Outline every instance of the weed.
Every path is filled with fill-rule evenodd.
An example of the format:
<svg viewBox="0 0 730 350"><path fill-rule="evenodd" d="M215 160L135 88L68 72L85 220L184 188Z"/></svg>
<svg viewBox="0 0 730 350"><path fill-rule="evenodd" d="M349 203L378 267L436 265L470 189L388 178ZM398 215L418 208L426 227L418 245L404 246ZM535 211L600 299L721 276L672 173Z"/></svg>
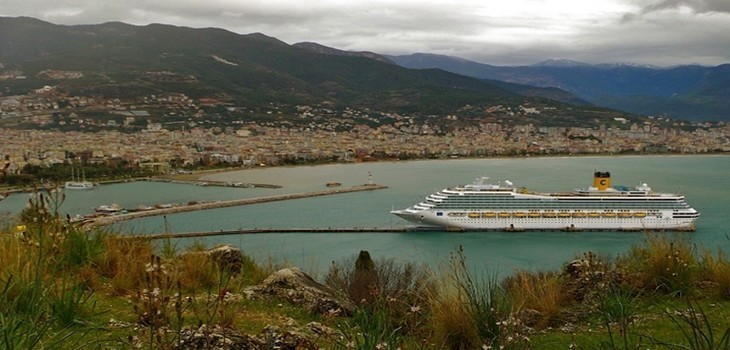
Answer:
<svg viewBox="0 0 730 350"><path fill-rule="evenodd" d="M687 299L688 308L684 310L665 311L666 313L681 332L686 344L681 344L671 343L667 341L653 339L657 344L668 349L716 350L725 350L730 349L730 327L725 322L719 330L714 328L707 315L698 303Z"/></svg>
<svg viewBox="0 0 730 350"><path fill-rule="evenodd" d="M631 334L631 327L635 320L636 316L636 299L628 292L619 288L612 288L608 294L601 300L598 309L600 317L608 334L608 340L601 342L601 347L605 349L627 349L638 348L641 343L641 338Z"/></svg>
<svg viewBox="0 0 730 350"><path fill-rule="evenodd" d="M400 328L391 328L387 313L382 310L371 311L365 308L358 308L350 320L343 322L338 325L338 329L343 337L336 342L336 348L343 349L376 350L382 350L399 349L401 344L402 336L400 332Z"/></svg>

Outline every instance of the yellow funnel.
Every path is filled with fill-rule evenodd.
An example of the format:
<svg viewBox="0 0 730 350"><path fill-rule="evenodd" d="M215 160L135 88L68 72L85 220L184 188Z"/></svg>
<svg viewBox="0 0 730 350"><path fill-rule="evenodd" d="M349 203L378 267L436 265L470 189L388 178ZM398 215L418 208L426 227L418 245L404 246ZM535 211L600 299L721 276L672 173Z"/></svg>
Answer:
<svg viewBox="0 0 730 350"><path fill-rule="evenodd" d="M610 172L595 172L594 174L594 178L593 187L596 187L597 189L602 191L607 189L611 187L611 185Z"/></svg>

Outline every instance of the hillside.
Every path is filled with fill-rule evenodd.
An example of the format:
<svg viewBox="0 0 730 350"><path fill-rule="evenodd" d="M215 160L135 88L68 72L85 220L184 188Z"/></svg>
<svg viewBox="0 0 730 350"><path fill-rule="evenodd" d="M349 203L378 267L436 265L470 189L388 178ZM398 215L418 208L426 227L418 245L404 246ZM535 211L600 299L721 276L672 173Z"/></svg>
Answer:
<svg viewBox="0 0 730 350"><path fill-rule="evenodd" d="M54 86L57 90L73 96L128 99L173 92L185 94L194 99L207 99L252 110L267 105L322 105L340 109L348 107L385 112L442 115L469 108L502 105L516 108L525 103L549 106L562 121L573 125L587 119L593 122L624 114L569 105L552 99L583 104L578 98L551 90L547 93L536 93L539 89L520 87L485 81L440 70L414 70L401 67L370 53L345 54L314 44L293 46L259 33L242 35L215 28L198 29L157 24L136 26L120 23L108 23L96 25L62 26L28 18L0 18L0 76L22 76L23 79L0 79L0 93L6 96L21 95L45 85ZM77 72L79 76L61 79L53 75L54 71Z"/></svg>
<svg viewBox="0 0 730 350"><path fill-rule="evenodd" d="M622 64L608 65L594 65L564 60L550 60L531 66L502 67L478 63L455 57L426 54L415 54L402 56L386 56L392 61L404 67L416 69L436 68L481 79L491 79L514 83L543 87L555 87L572 93L596 105L610 108L614 108L638 114L663 115L693 120L730 120L730 87L730 65L711 67L693 65L663 68Z"/></svg>

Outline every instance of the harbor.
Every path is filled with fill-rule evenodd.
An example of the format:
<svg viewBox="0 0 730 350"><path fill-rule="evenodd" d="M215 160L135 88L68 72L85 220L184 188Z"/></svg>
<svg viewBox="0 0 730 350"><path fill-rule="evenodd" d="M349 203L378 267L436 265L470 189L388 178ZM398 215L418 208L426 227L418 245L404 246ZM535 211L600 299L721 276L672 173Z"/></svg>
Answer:
<svg viewBox="0 0 730 350"><path fill-rule="evenodd" d="M194 202L190 202L186 205L155 207L145 210L123 213L120 212L113 215L108 215L91 218L84 220L83 224L88 227L104 226L128 220L187 212L230 207L272 202L331 195L376 190L387 188L387 186L375 184L366 184L343 188L336 188L320 191L296 193L261 197L226 200L200 203Z"/></svg>

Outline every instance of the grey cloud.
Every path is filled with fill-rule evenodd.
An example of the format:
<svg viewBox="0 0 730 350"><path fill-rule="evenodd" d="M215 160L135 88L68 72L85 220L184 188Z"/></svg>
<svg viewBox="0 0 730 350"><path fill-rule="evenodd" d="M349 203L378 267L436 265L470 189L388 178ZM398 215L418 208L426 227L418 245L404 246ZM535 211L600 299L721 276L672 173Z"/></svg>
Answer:
<svg viewBox="0 0 730 350"><path fill-rule="evenodd" d="M340 49L395 54L422 52L451 55L491 64L531 64L550 58L565 58L592 63L631 62L662 65L689 63L718 64L730 61L730 19L730 0L603 0L636 9L622 18L619 12L591 14L587 12L585 18L552 17L544 12L510 8L509 15L500 15L499 9L508 5L475 0L440 2L436 0L410 1L396 1L328 0L309 2L291 0L266 1L262 0L128 0L124 2L104 0L3 0L2 16L30 16L60 24L89 24L117 21L140 25L160 23L192 27L218 27L242 34L260 32L288 43L311 41ZM533 0L535 5L548 4L549 0ZM693 11L676 11L686 6Z"/></svg>
<svg viewBox="0 0 730 350"><path fill-rule="evenodd" d="M641 14L668 9L676 9L684 6L689 8L698 13L717 12L726 13L730 13L730 1L724 0L665 0L646 6L641 10Z"/></svg>

